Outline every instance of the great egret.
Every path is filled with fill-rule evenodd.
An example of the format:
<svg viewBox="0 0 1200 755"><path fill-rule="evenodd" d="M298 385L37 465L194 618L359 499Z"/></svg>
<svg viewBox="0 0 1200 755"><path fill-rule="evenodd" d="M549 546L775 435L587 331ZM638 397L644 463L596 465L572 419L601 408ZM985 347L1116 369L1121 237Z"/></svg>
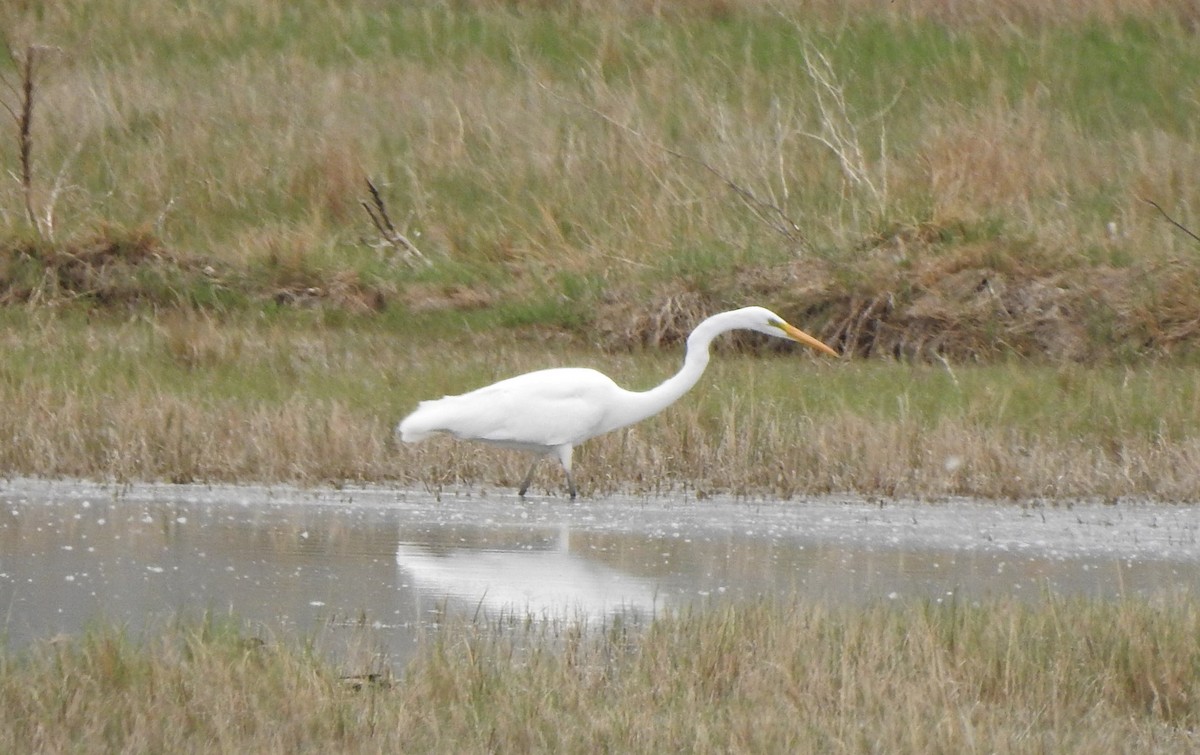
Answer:
<svg viewBox="0 0 1200 755"><path fill-rule="evenodd" d="M625 390L604 374L589 368L553 368L522 374L464 394L423 401L396 428L403 442L419 442L437 433L532 452L541 456L556 455L564 469L571 499L578 494L572 474L572 448L586 440L651 417L673 403L695 385L709 363L709 347L714 338L727 331L745 329L793 340L837 357L837 352L817 339L791 325L768 309L752 306L713 315L701 322L689 335L683 365L679 372L653 389L642 392ZM518 491L521 497L527 492L537 463L536 458Z"/></svg>

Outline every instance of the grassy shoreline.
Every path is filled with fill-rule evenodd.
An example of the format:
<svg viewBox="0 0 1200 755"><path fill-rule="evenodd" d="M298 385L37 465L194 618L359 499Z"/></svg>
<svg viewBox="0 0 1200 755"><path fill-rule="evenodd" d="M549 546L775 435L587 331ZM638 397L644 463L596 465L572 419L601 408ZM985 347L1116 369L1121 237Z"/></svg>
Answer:
<svg viewBox="0 0 1200 755"><path fill-rule="evenodd" d="M1191 228L1200 227L1200 104L1189 87L1200 75L1195 7L1173 0L1057 6L1010 0L967 11L934 3L791 4L738 0L702 4L465 2L376 5L230 0L221 4L109 1L42 8L18 4L0 12L13 61L0 60L3 104L20 120L22 61L37 55L28 166L19 139L0 137L0 163L17 179L0 183L0 473L126 480L377 481L429 487L510 486L520 478L520 457L449 444L396 448L390 427L419 400L540 366L593 364L633 387L648 387L677 368L681 337L707 313L748 303L766 304L848 355L838 364L770 351L754 339L731 339L696 392L653 422L582 448L580 482L589 494L677 489L786 497L837 490L874 495L1200 500L1200 408L1190 371L1200 353L1200 257L1195 242L1143 200ZM363 211L368 177L420 258L387 243ZM560 480L547 464L537 487L557 491Z"/></svg>
<svg viewBox="0 0 1200 755"><path fill-rule="evenodd" d="M598 367L632 388L649 387L679 368L680 348L609 354L567 342L532 341L521 331L487 331L486 335L444 335L428 343L400 336L390 327L334 327L276 323L217 323L203 317L139 319L113 323L34 315L9 320L8 336L0 339L0 399L8 408L0 417L0 466L7 474L94 479L329 484L367 482L422 487L434 491L514 486L523 477L528 456L442 438L412 447L393 439L393 425L421 399L461 390L528 369L564 363ZM1189 365L1090 367L1023 362L969 366L910 364L869 360L822 360L802 352L745 354L718 353L702 382L680 402L649 422L582 445L576 471L584 495L682 493L784 497L836 492L935 499L941 496L1028 499L1136 498L1191 502L1200 498L1200 379ZM561 471L548 462L540 468L534 490L562 493Z"/></svg>
<svg viewBox="0 0 1200 755"><path fill-rule="evenodd" d="M847 610L777 601L660 616L645 627L616 621L604 626L454 623L427 639L424 652L399 675L334 668L310 647L256 637L222 621L184 622L137 639L107 627L43 644L19 657L0 653L0 747L10 751L240 752L336 750L340 752L425 751L775 751L1006 752L1189 751L1197 745L1200 611L1194 600L1070 601L1049 596L1033 605L1000 599L976 604L886 606Z"/></svg>

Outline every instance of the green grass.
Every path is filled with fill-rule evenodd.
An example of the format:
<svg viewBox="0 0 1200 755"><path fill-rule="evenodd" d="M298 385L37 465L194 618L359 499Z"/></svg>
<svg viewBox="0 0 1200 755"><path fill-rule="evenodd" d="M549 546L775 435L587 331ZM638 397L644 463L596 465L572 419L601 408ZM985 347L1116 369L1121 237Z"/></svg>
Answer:
<svg viewBox="0 0 1200 755"><path fill-rule="evenodd" d="M249 635L228 621L181 622L138 638L106 627L40 644L23 653L0 653L0 747L8 751L146 752L385 751L779 751L1000 752L1048 749L1056 752L1191 751L1197 745L1200 613L1193 598L1132 598L1113 602L1060 599L1047 595L1033 601L884 605L847 609L775 600L667 614L650 621L616 619L599 626L529 622L516 616L490 623L453 620L426 637L412 663L395 673L377 658L335 667L313 643Z"/></svg>
<svg viewBox="0 0 1200 755"><path fill-rule="evenodd" d="M699 390L657 421L583 448L580 473L592 491L671 487L782 495L836 490L923 495L1196 497L1197 390L1190 374L1200 350L1200 262L1194 242L1141 199L1155 199L1179 222L1196 228L1199 104L1187 86L1200 75L1193 8L1170 0L1060 8L1013 0L969 11L940 3L775 5L746 0L685 4L475 2L395 4L104 2L74 7L13 6L1 12L6 42L19 58L31 43L52 46L37 59L32 198L40 228L29 227L20 181L0 182L0 301L7 414L0 466L5 473L189 479L389 480L432 487L513 483L520 458L448 445L395 449L389 430L417 401L537 367L576 362L602 367L633 387L648 387L676 368L680 340L704 315L749 303L766 304L848 356L839 365L766 356L751 339L725 349ZM399 229L415 240L429 262L407 264L383 249L361 205L373 177ZM4 104L19 111L17 67L3 60ZM17 137L0 138L0 164L18 176Z"/></svg>
<svg viewBox="0 0 1200 755"><path fill-rule="evenodd" d="M315 311L302 323L293 312L254 322L192 313L119 323L9 311L0 345L0 398L11 408L0 420L0 467L10 474L129 479L332 482L375 481L440 490L516 486L525 471L525 456L444 439L414 447L395 443L391 429L419 400L467 390L524 371L555 365L593 366L634 390L652 387L678 368L682 346L610 354L506 327L515 316L536 320L536 312L493 308L460 315L441 313L384 324L373 320L336 323ZM997 498L1151 498L1194 501L1200 493L1197 439L1200 435L1200 382L1192 366L1160 363L1098 368L1013 361L991 365L959 366L821 359L801 352L742 354L725 348L696 388L657 418L581 446L576 472L585 493L686 491L785 496L831 492L918 496L975 495ZM548 463L540 470L536 489L559 493L562 473Z"/></svg>
<svg viewBox="0 0 1200 755"><path fill-rule="evenodd" d="M1135 201L1149 192L1191 222L1192 188L1169 180L1170 163L1193 161L1197 105L1185 89L1200 67L1191 33L1168 9L1116 8L1116 18L1013 21L1001 13L978 24L876 11L841 16L747 3L696 13L429 3L367 8L316 3L136 4L109 2L72 12L11 12L10 46L39 42L71 51L45 60L34 136L39 204L60 169L70 188L57 200L58 237L65 240L107 221L126 228L154 224L169 248L240 265L278 252L344 256L338 267L362 268L358 237L373 232L359 206L368 174L384 184L395 215L421 231L438 268L471 269L474 282L499 278L514 295L524 295L528 279L509 277L513 264L597 272L624 258L630 272L670 281L682 270L704 276L714 262L702 249L728 249L720 267L791 257L799 250L754 216L707 166L798 219L812 246L854 263L851 246L888 225L1004 217L1043 246L1096 242L1115 219L1136 256L1176 254L1185 243ZM826 118L855 131L878 196L845 181L837 156L811 138ZM804 50L823 51L846 98L847 112L820 112ZM0 195L0 232L13 233L23 224L18 186L8 183ZM0 162L16 164L16 139L0 141ZM387 273L403 285L406 270Z"/></svg>

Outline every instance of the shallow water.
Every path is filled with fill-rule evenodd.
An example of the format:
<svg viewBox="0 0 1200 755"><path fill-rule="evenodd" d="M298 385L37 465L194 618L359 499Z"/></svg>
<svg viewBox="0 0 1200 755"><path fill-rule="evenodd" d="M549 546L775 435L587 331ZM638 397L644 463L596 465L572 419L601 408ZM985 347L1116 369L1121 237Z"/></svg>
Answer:
<svg viewBox="0 0 1200 755"><path fill-rule="evenodd" d="M389 657L406 658L419 634L446 612L597 620L623 609L646 617L659 610L774 595L843 604L882 600L968 600L1009 594L1037 599L1047 593L1105 597L1200 591L1200 507L1150 504L1043 506L956 501L935 504L833 497L775 502L612 498L574 503L559 499L432 496L412 491L235 486L103 485L14 479L0 485L0 617L9 649L105 621L137 629L177 614L231 613L269 631L312 636L367 626Z"/></svg>

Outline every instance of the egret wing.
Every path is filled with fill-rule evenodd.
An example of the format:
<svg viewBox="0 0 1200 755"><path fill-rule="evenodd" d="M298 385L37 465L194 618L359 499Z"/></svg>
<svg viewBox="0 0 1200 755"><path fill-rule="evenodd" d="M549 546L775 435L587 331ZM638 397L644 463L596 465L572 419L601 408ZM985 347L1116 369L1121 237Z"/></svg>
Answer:
<svg viewBox="0 0 1200 755"><path fill-rule="evenodd" d="M461 438L479 440L518 446L550 448L566 444L575 444L594 435L602 419L615 386L609 378L594 370L574 368L561 368L523 374L465 394L425 402L400 425L402 433L423 435L432 432L447 432Z"/></svg>

